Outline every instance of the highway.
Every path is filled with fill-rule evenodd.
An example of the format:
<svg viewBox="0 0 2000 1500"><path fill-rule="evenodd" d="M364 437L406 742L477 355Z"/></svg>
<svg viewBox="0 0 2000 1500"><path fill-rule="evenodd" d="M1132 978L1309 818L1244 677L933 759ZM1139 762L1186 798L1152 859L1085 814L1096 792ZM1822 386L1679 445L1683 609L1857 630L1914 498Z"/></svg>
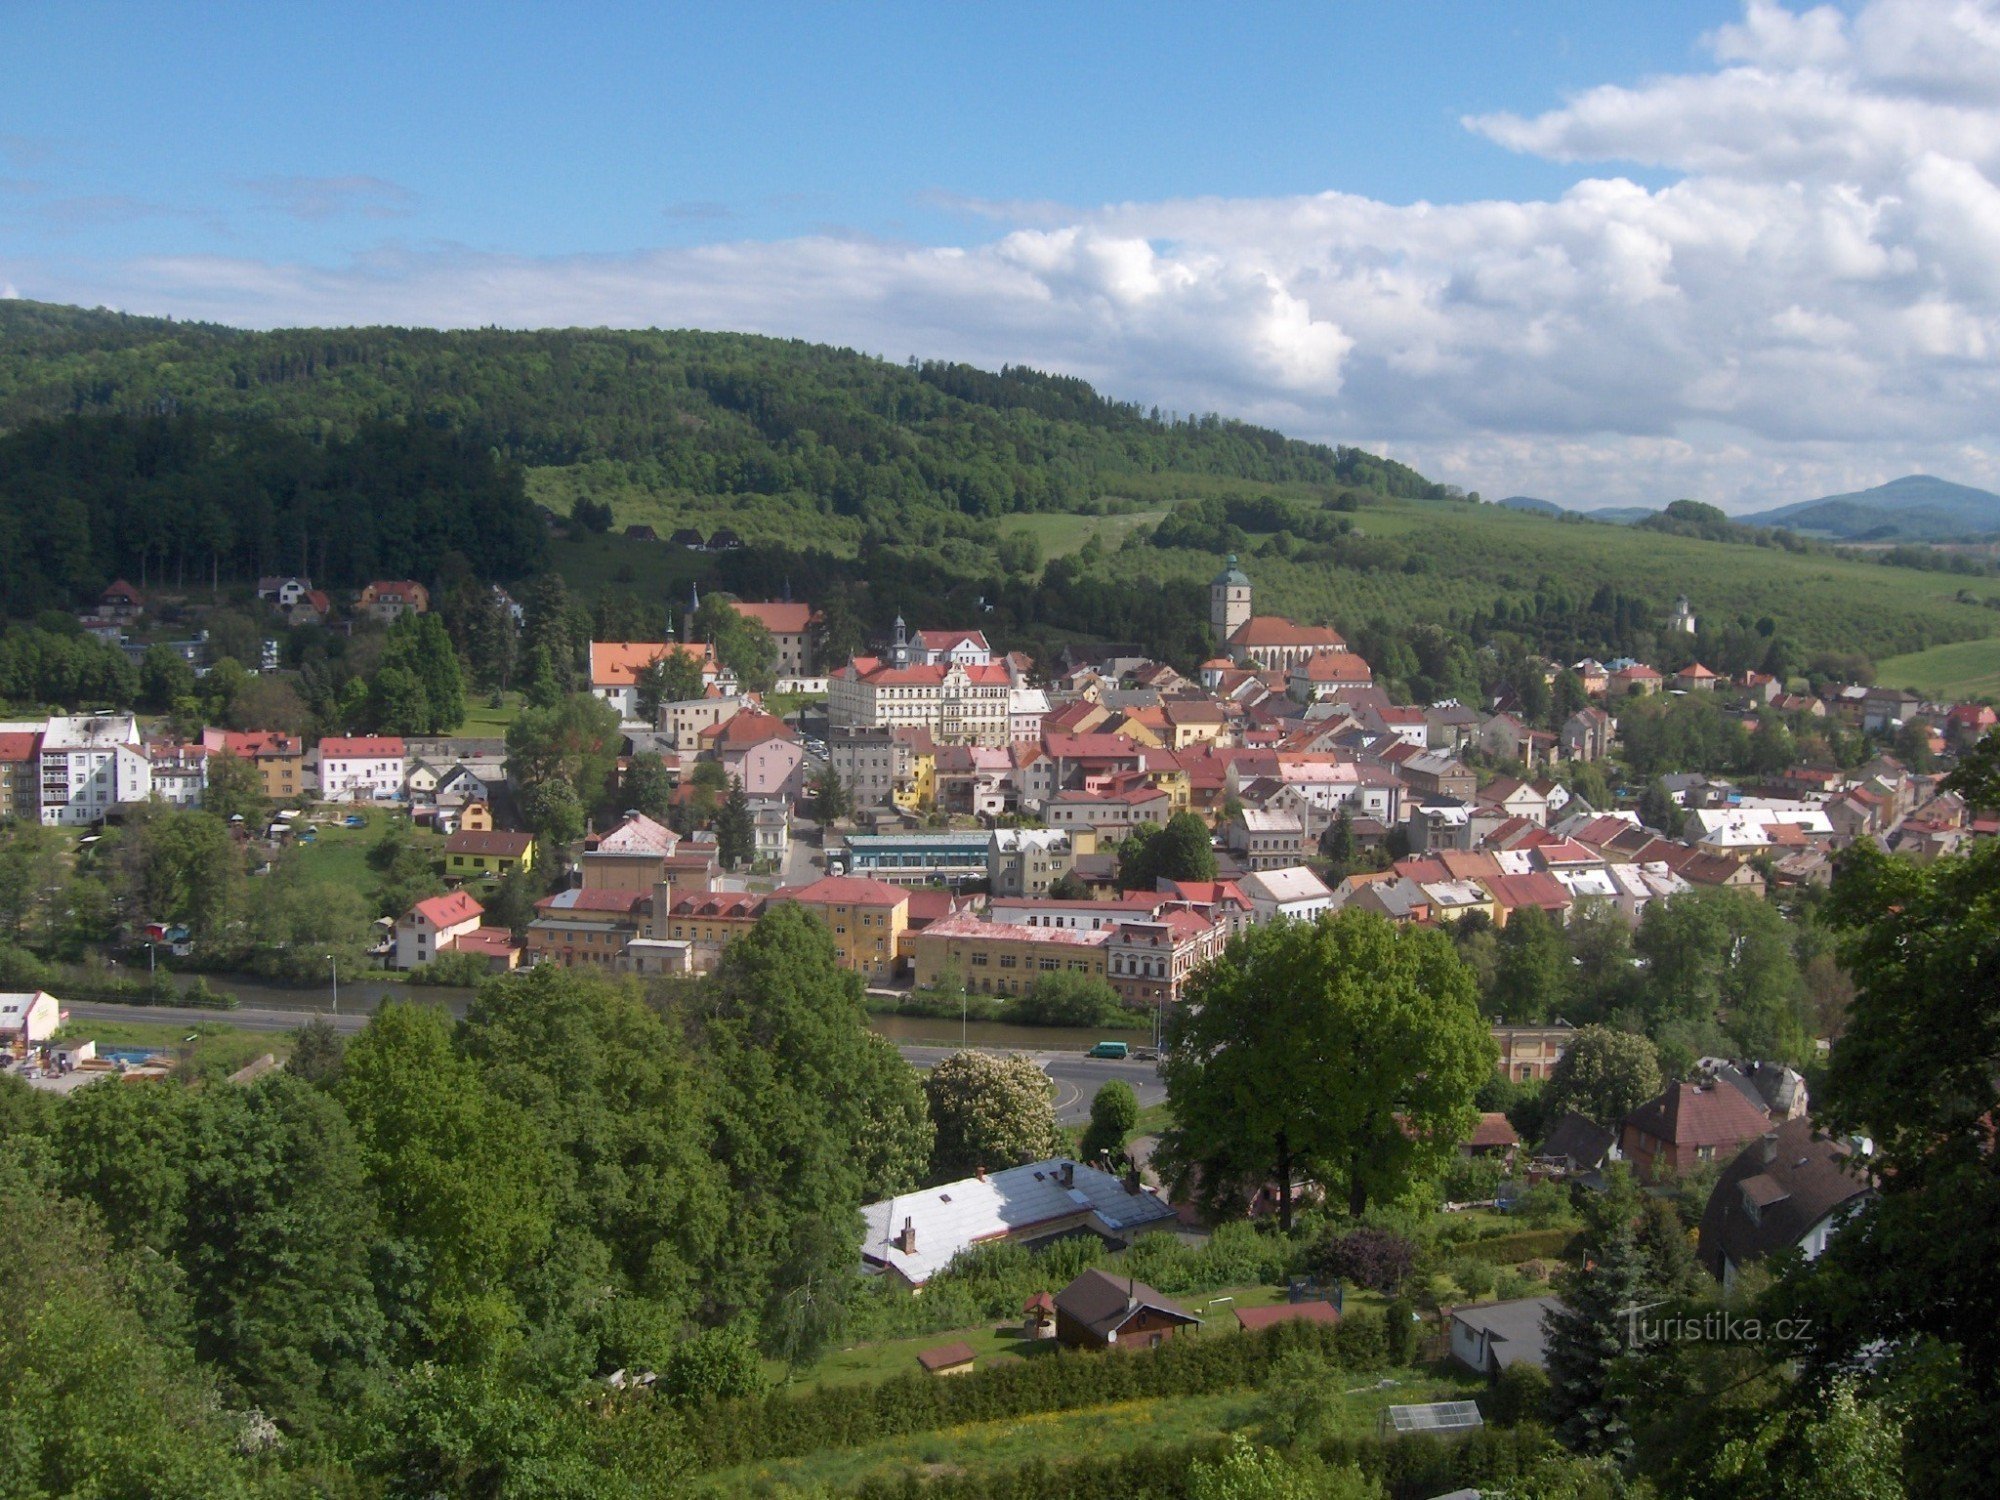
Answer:
<svg viewBox="0 0 2000 1500"><path fill-rule="evenodd" d="M1152 1062L1090 1058L1076 1052L976 1047L1028 1057L1047 1072L1055 1086L1057 1119L1064 1124L1083 1123L1088 1117L1090 1101L1097 1088L1111 1079L1122 1079L1133 1087L1142 1108L1165 1100L1164 1088ZM366 1026L367 1015L354 1009L332 1015L323 1009L242 1008L231 1010L179 1007L131 1006L94 1002L72 1002L67 1008L73 1022L122 1020L178 1025L218 1022L253 1032L290 1032L298 1027L312 1014L324 1015L340 1032L354 1033ZM913 1066L926 1071L958 1048L928 1044L899 1044L899 1052ZM419 989L408 996L413 1002L425 999Z"/></svg>

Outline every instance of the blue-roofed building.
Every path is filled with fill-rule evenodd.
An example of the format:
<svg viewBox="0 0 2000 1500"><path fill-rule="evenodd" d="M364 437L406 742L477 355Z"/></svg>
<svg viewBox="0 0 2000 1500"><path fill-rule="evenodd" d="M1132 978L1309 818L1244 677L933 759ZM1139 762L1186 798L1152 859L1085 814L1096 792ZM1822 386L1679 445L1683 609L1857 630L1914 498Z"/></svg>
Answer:
<svg viewBox="0 0 2000 1500"><path fill-rule="evenodd" d="M959 832L933 832L847 836L844 849L829 849L827 857L829 873L863 876L897 884L951 883L987 878L990 836L984 829Z"/></svg>

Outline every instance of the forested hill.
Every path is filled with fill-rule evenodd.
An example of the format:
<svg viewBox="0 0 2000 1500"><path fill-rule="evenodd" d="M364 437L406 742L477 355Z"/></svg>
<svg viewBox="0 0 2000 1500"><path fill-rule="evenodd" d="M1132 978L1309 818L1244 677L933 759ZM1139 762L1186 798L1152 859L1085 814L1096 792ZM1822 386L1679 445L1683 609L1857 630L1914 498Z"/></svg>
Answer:
<svg viewBox="0 0 2000 1500"><path fill-rule="evenodd" d="M0 430L58 416L176 411L268 421L314 436L348 436L374 421L407 419L449 429L529 468L612 461L645 469L644 483L693 495L799 495L846 516L930 504L975 517L1072 508L1121 475L1169 473L1320 484L1422 499L1444 493L1408 467L1355 449L1299 442L1270 430L1211 416L1176 420L1101 396L1084 381L1013 367L996 374L946 362L900 365L827 345L733 334L592 329L443 331L385 328L254 332L13 300L0 302Z"/></svg>

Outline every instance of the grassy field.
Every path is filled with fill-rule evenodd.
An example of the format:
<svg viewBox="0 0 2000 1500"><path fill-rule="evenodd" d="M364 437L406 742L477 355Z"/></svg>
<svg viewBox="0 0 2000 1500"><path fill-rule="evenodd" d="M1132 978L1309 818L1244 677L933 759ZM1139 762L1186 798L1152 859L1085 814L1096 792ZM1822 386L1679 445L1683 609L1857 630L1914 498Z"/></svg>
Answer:
<svg viewBox="0 0 2000 1500"><path fill-rule="evenodd" d="M485 695L468 694L468 705L465 717L456 732L458 736L476 738L504 738L507 731L524 706L523 696L517 692L509 692L502 695L501 707L496 708L490 705Z"/></svg>
<svg viewBox="0 0 2000 1500"><path fill-rule="evenodd" d="M1924 694L1951 699L1987 697L2000 699L2000 639L1986 638L1933 647L1927 650L1888 658L1877 664L1877 681L1889 686L1911 688Z"/></svg>
<svg viewBox="0 0 2000 1500"><path fill-rule="evenodd" d="M315 841L297 846L297 858L308 879L342 885L368 896L379 883L379 874L367 864L367 852L381 836L392 814L373 808L364 814L369 821L363 828L351 829L335 824L310 824ZM411 828L412 841L419 848L434 855L443 841L428 829Z"/></svg>
<svg viewBox="0 0 2000 1500"><path fill-rule="evenodd" d="M155 1049L177 1059L184 1044L190 1047L191 1060L199 1067L232 1072L268 1052L283 1060L291 1050L291 1038L284 1033L249 1032L216 1020L171 1024L122 1020L110 1021L75 1021L60 1033L65 1039L90 1038L101 1047L142 1047ZM184 1041L191 1034L198 1039L190 1045Z"/></svg>
<svg viewBox="0 0 2000 1500"><path fill-rule="evenodd" d="M1255 1426L1261 1411L1256 1392L1239 1391L1205 1396L1130 1400L1083 1409L978 1423L896 1438L856 1449L834 1451L724 1471L697 1482L694 1492L718 1497L742 1495L777 1496L845 1492L870 1479L896 1479L914 1472L971 1473L1011 1467L1034 1459L1086 1452L1099 1459L1156 1445L1182 1444ZM1476 1376L1409 1371L1387 1390L1358 1372L1350 1377L1355 1389L1344 1394L1335 1412L1336 1433L1350 1437L1376 1433L1382 1409L1392 1404L1475 1398L1485 1387Z"/></svg>
<svg viewBox="0 0 2000 1500"><path fill-rule="evenodd" d="M1162 507L1113 516L1096 516L1044 513L1010 517L1001 523L1002 535L1021 534L1032 536L1040 545L1044 559L1067 555L1080 551L1094 535L1107 550L1116 550L1133 530L1155 524L1168 512Z"/></svg>

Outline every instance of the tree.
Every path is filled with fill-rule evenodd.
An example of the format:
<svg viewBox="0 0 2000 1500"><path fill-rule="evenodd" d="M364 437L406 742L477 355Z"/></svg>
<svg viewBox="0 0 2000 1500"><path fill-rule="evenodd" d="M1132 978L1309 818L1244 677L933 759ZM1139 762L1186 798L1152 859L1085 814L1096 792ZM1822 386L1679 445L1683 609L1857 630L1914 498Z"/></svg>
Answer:
<svg viewBox="0 0 2000 1500"><path fill-rule="evenodd" d="M1161 879L1195 882L1212 881L1217 871L1211 830L1200 816L1191 812L1178 813L1157 829L1143 825L1135 830L1120 850L1119 880L1124 889L1153 890Z"/></svg>
<svg viewBox="0 0 2000 1500"><path fill-rule="evenodd" d="M689 639L711 642L720 663L734 671L743 688L755 691L768 691L775 680L776 647L769 630L761 622L739 612L730 598L711 592L689 623Z"/></svg>
<svg viewBox="0 0 2000 1500"><path fill-rule="evenodd" d="M187 923L203 941L219 941L240 903L243 883L242 859L225 823L212 812L154 808L133 831L137 868L133 893L138 909L154 920Z"/></svg>
<svg viewBox="0 0 2000 1500"><path fill-rule="evenodd" d="M1638 808L1640 819L1645 826L1658 830L1670 837L1676 835L1683 817L1682 810L1661 782L1656 780L1648 785L1642 794Z"/></svg>
<svg viewBox="0 0 2000 1500"><path fill-rule="evenodd" d="M924 1091L937 1134L928 1174L934 1182L968 1177L977 1169L997 1170L1063 1154L1064 1140L1056 1123L1049 1077L1027 1058L963 1051L942 1059L924 1081Z"/></svg>
<svg viewBox="0 0 2000 1500"><path fill-rule="evenodd" d="M412 736L427 732L430 721L430 708L421 680L409 667L391 663L378 670L369 689L366 713L370 724L379 733L402 736Z"/></svg>
<svg viewBox="0 0 2000 1500"><path fill-rule="evenodd" d="M1494 1066L1495 1047L1479 1010L1471 976L1443 932L1394 925L1370 914L1345 912L1311 923L1278 923L1255 929L1195 977L1188 1002L1169 1017L1164 1072L1176 1124L1162 1140L1163 1164L1214 1204L1226 1203L1269 1180L1279 1183L1281 1225L1291 1227L1293 1183L1306 1178L1324 1183L1354 1214L1441 1170L1476 1124L1475 1094Z"/></svg>
<svg viewBox="0 0 2000 1500"><path fill-rule="evenodd" d="M1553 1122L1568 1110L1575 1110L1598 1124L1615 1129L1628 1113L1659 1093L1664 1084L1657 1050L1647 1038L1597 1024L1579 1029L1551 1074L1542 1094L1543 1119Z"/></svg>
<svg viewBox="0 0 2000 1500"><path fill-rule="evenodd" d="M321 1087L331 1087L338 1079L345 1051L345 1039L325 1017L313 1016L294 1034L293 1047L286 1064L287 1070L308 1083Z"/></svg>
<svg viewBox="0 0 2000 1500"><path fill-rule="evenodd" d="M820 823L830 825L851 815L853 811L851 792L832 765L828 763L817 770L808 783L808 796L812 803L813 814Z"/></svg>
<svg viewBox="0 0 2000 1500"><path fill-rule="evenodd" d="M663 759L655 752L647 751L634 755L628 763L622 782L620 799L627 808L635 809L657 822L664 824L669 816L673 785Z"/></svg>
<svg viewBox="0 0 2000 1500"><path fill-rule="evenodd" d="M1398 1292L1416 1268L1417 1246L1408 1239L1387 1229L1363 1227L1335 1234L1313 1252L1311 1264L1317 1275L1346 1282L1390 1296Z"/></svg>
<svg viewBox="0 0 2000 1500"><path fill-rule="evenodd" d="M1804 989L1788 924L1776 908L1754 894L1719 887L1697 889L1647 904L1634 943L1646 966L1646 980L1640 996L1655 1037L1668 1022L1679 1021L1699 1026L1711 1022L1726 1029L1741 1055L1803 1063L1813 1055L1803 1022Z"/></svg>
<svg viewBox="0 0 2000 1500"><path fill-rule="evenodd" d="M207 767L207 777L202 796L203 809L226 823L237 817L254 830L262 827L270 808L264 792L262 775L252 760L224 751L209 756Z"/></svg>
<svg viewBox="0 0 2000 1500"><path fill-rule="evenodd" d="M1572 961L1573 995L1569 1020L1597 1019L1628 1003L1636 978L1632 960L1632 928L1615 905L1605 898L1589 897L1576 902L1563 929Z"/></svg>
<svg viewBox="0 0 2000 1500"><path fill-rule="evenodd" d="M639 716L649 724L657 723L660 708L664 704L700 699L705 693L704 675L700 656L690 651L670 648L639 671L635 677L635 692Z"/></svg>
<svg viewBox="0 0 2000 1500"><path fill-rule="evenodd" d="M1586 1226L1578 1248L1557 1283L1562 1302L1544 1315L1546 1366L1550 1380L1550 1409L1559 1438L1578 1452L1620 1457L1630 1451L1629 1395L1616 1382L1613 1371L1627 1351L1631 1316L1645 1300L1644 1262L1631 1227L1637 1199L1623 1165L1614 1164L1607 1172L1607 1190L1585 1200Z"/></svg>
<svg viewBox="0 0 2000 1500"><path fill-rule="evenodd" d="M755 856L755 831L754 818L747 795L740 780L733 779L716 817L716 834L719 857L725 869L732 870L752 862Z"/></svg>
<svg viewBox="0 0 2000 1500"><path fill-rule="evenodd" d="M1329 884L1337 884L1352 871L1358 852L1358 846L1354 836L1352 822L1347 806L1343 803L1321 837L1319 843L1320 854L1328 862L1327 879Z"/></svg>
<svg viewBox="0 0 2000 1500"><path fill-rule="evenodd" d="M567 696L549 708L528 708L507 729L508 775L517 789L529 788L559 778L568 782L585 812L603 806L624 742L616 709L588 693Z"/></svg>
<svg viewBox="0 0 2000 1500"><path fill-rule="evenodd" d="M296 984L316 984L330 980L329 958L345 972L358 973L366 965L373 935L371 911L361 895L348 886L308 880L295 856L282 857L269 876L253 884L249 920L253 949L250 966L259 976Z"/></svg>
<svg viewBox="0 0 2000 1500"><path fill-rule="evenodd" d="M1566 1010L1573 983L1571 956L1560 922L1538 906L1526 906L1516 909L1497 937L1497 959L1489 1007L1495 1014L1517 1022L1536 1022Z"/></svg>
<svg viewBox="0 0 2000 1500"><path fill-rule="evenodd" d="M1226 1450L1214 1461L1198 1460L1189 1466L1187 1485L1188 1500L1381 1500L1385 1492L1380 1483L1352 1465L1330 1466L1312 1454L1287 1454L1254 1445L1241 1433L1233 1435Z"/></svg>
<svg viewBox="0 0 2000 1500"><path fill-rule="evenodd" d="M1090 1114L1090 1122L1079 1147L1079 1154L1086 1160L1095 1162L1101 1158L1117 1159L1122 1156L1126 1140L1139 1119L1139 1107L1136 1095L1129 1084L1114 1078L1100 1086L1093 1097Z"/></svg>
<svg viewBox="0 0 2000 1500"><path fill-rule="evenodd" d="M581 839L585 831L586 812L574 786L566 777L557 775L522 787L516 797L524 822L546 849L560 849Z"/></svg>
<svg viewBox="0 0 2000 1500"><path fill-rule="evenodd" d="M164 644L156 644L147 648L139 666L139 689L141 705L157 713L168 714L178 712L183 702L195 698L196 678L192 667L179 652Z"/></svg>

